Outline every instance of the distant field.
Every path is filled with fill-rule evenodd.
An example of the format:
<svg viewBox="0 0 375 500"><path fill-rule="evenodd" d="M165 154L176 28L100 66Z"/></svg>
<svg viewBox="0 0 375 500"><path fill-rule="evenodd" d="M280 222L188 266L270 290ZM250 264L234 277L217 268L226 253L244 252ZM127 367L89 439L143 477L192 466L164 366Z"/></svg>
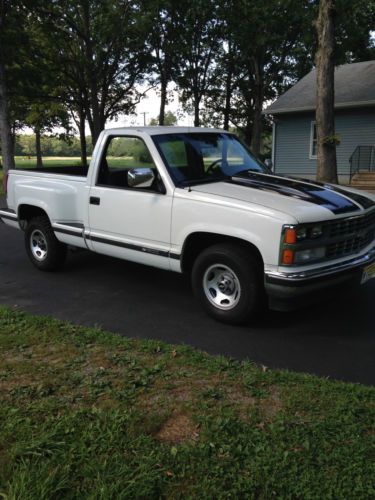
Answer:
<svg viewBox="0 0 375 500"><path fill-rule="evenodd" d="M80 166L80 157L43 157L43 165L47 167L70 166ZM19 157L15 157L16 168L31 168L36 167L36 158L32 157L31 158L27 157L17 156Z"/></svg>

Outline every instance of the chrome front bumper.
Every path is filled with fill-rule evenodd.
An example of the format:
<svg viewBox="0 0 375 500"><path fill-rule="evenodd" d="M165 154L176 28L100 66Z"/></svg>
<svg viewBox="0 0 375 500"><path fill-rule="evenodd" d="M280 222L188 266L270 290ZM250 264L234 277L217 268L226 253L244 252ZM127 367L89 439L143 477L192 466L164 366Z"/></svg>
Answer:
<svg viewBox="0 0 375 500"><path fill-rule="evenodd" d="M326 277L352 270L361 267L363 267L375 261L375 246L363 255L352 258L343 262L329 265L309 270L285 272L283 271L265 271L266 281L283 281L293 283L317 279Z"/></svg>
<svg viewBox="0 0 375 500"><path fill-rule="evenodd" d="M284 311L296 309L313 303L320 302L325 299L329 299L343 291L350 289L355 290L361 283L363 275L363 269L368 265L375 262L375 246L363 255L352 258L338 264L333 264L310 270L285 272L271 271L265 271L265 288L269 301L269 305L271 309Z"/></svg>

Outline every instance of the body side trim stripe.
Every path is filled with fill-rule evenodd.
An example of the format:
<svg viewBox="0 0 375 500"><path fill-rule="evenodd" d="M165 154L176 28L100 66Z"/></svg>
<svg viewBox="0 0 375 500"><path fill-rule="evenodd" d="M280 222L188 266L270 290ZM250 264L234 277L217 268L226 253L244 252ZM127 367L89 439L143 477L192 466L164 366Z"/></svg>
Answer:
<svg viewBox="0 0 375 500"><path fill-rule="evenodd" d="M91 240L91 241L110 245L119 247L131 250L139 251L144 253L148 253L164 257L169 257L169 253L168 251L153 249L138 245L112 240L105 238L89 235L88 234L87 239Z"/></svg>
<svg viewBox="0 0 375 500"><path fill-rule="evenodd" d="M83 230L81 231L75 231L59 227L54 227L53 225L53 231L56 232L69 235L78 237L83 238Z"/></svg>
<svg viewBox="0 0 375 500"><path fill-rule="evenodd" d="M18 222L18 217L15 211L10 209L4 208L2 209L0 209L0 218L7 219L17 222Z"/></svg>
<svg viewBox="0 0 375 500"><path fill-rule="evenodd" d="M57 232L83 238L96 242L115 246L145 253L151 254L176 260L180 260L180 255L178 254L162 250L155 249L138 245L127 243L117 241L105 238L95 236L85 233L85 236L83 233L83 225L82 227L82 231L78 232L60 227L53 227L54 232Z"/></svg>
<svg viewBox="0 0 375 500"><path fill-rule="evenodd" d="M175 259L176 260L180 260L180 255L163 250L160 250L133 244L116 241L105 238L89 235L87 235L86 238L94 242L112 245L127 249L155 255L157 256Z"/></svg>
<svg viewBox="0 0 375 500"><path fill-rule="evenodd" d="M0 218L2 219L6 219L16 222L18 222L18 218L17 217L13 217L9 215L6 215L0 214Z"/></svg>

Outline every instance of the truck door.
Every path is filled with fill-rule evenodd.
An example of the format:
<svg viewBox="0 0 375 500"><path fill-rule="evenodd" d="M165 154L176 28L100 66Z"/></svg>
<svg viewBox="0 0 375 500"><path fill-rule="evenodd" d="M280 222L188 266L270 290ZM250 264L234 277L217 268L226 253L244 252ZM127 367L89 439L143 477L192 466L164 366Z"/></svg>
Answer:
<svg viewBox="0 0 375 500"><path fill-rule="evenodd" d="M124 135L113 135L108 138L103 150L96 176L90 189L89 204L89 237L94 251L112 256L147 264L169 269L170 234L172 199L172 193L166 192L150 153L144 141L139 137ZM154 179L137 186L132 185L135 174L146 173L150 174L150 170L133 171L139 169L151 169L154 175Z"/></svg>

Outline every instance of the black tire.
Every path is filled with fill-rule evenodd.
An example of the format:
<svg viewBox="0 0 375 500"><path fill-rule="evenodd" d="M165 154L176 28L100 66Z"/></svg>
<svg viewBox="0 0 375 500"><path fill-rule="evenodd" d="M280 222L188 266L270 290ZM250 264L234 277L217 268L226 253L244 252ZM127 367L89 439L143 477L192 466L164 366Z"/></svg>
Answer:
<svg viewBox="0 0 375 500"><path fill-rule="evenodd" d="M52 271L60 269L64 264L66 257L67 249L66 245L58 241L54 233L49 220L47 216L38 216L30 220L25 231L25 244L27 255L34 266L43 271Z"/></svg>
<svg viewBox="0 0 375 500"><path fill-rule="evenodd" d="M206 311L215 319L230 324L243 324L253 318L262 310L264 305L263 266L259 258L248 250L238 245L229 243L214 245L204 250L195 261L192 271L192 285L194 293Z"/></svg>

